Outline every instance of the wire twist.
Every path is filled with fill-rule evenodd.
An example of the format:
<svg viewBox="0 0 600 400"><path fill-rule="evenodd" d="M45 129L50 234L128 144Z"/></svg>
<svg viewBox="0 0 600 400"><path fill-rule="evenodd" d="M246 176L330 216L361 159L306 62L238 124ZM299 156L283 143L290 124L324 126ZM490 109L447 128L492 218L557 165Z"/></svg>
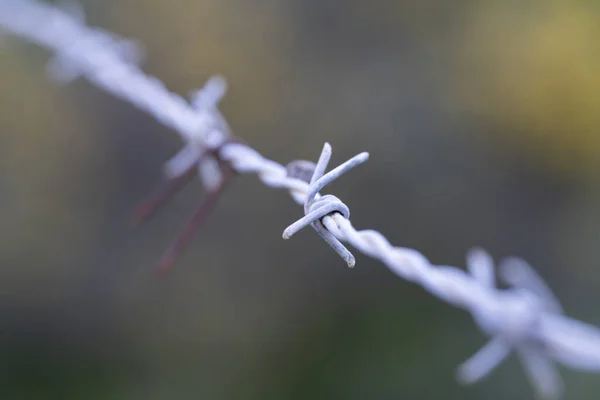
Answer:
<svg viewBox="0 0 600 400"><path fill-rule="evenodd" d="M330 160L332 152L330 144L326 142L323 149L317 164L313 169L313 173L310 179L308 189L304 206L305 216L286 228L283 233L283 238L288 239L303 228L309 225L345 260L349 267L355 266L355 259L351 252L324 226L324 219L340 216L345 219L349 219L350 215L349 209L338 197L331 195L319 196L318 192L327 185L358 165L368 161L368 153L362 153L352 158L328 173L324 175L326 169Z"/></svg>

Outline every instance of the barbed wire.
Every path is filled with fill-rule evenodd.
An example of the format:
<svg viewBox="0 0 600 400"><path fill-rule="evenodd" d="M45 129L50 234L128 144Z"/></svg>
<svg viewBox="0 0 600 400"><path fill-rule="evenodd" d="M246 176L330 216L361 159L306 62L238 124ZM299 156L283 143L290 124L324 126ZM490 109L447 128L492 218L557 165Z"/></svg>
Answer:
<svg viewBox="0 0 600 400"><path fill-rule="evenodd" d="M329 183L368 159L368 153L362 153L325 174L332 148L326 143L317 164L299 159L285 166L266 158L249 146L232 140L229 126L217 107L226 90L225 79L212 76L203 88L192 93L190 101L169 91L158 79L145 74L138 66L142 52L137 44L106 31L87 27L82 9L74 3L52 6L32 0L0 0L0 26L5 32L22 37L54 52L54 57L47 66L52 77L65 83L81 75L97 86L150 114L163 124L178 132L185 144L183 149L165 165L165 173L169 179L178 179L197 168L207 191L216 193L226 178L221 166L224 161L237 173L256 174L266 186L288 190L294 201L303 206L305 216L287 228L283 234L284 240L309 224L352 267L355 262L354 257L341 242L346 242L364 254L380 261L401 278L418 284L441 300L470 312L475 322L484 333L492 337L489 343L458 368L458 379L469 384L483 378L515 349L524 367L538 394L545 398L559 398L563 391L563 384L555 366L556 362L581 371L600 372L600 329L565 316L559 303L545 283L525 261L517 258L507 258L497 267L499 277L508 285L508 289L497 289L495 279L496 269L490 256L480 248L468 251L466 271L452 266L434 265L423 255L415 250L391 245L381 233L373 230L356 230L351 223L349 208L337 197L318 193Z"/></svg>

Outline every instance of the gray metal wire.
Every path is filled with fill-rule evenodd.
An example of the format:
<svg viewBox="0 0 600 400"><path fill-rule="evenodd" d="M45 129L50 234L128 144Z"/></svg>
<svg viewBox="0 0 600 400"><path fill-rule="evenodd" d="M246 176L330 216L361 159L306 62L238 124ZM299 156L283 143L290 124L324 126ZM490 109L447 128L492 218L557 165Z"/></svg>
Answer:
<svg viewBox="0 0 600 400"><path fill-rule="evenodd" d="M304 206L304 216L285 230L283 236L287 239L304 226L311 225L317 232L350 266L354 266L354 258L341 242L348 243L361 252L380 261L398 276L415 283L447 303L468 310L481 330L492 338L488 344L458 368L458 377L462 382L469 383L482 379L515 349L536 391L545 398L555 398L561 396L563 383L555 367L556 361L577 370L600 372L600 329L565 316L560 305L546 284L525 261L515 258L504 260L498 268L499 276L510 288L502 290L496 287L494 264L489 255L479 248L468 251L466 271L456 267L432 265L419 251L391 245L381 233L373 230L357 230L351 225L349 208L335 196L318 194L326 185L367 159L369 155L363 152L325 175L332 149L327 143L317 164L297 160L286 167L264 157L251 147L238 143L224 144L231 132L217 106L226 89L225 81L218 77L212 77L202 89L192 94L191 102L167 90L158 79L147 75L137 66L141 53L137 45L106 31L86 27L82 10L75 5L56 7L30 0L0 0L0 25L5 32L19 36L53 51L55 55L48 68L51 75L63 82L82 75L95 85L147 112L159 121L179 133L185 144L184 148L165 165L165 173L170 176L178 176L197 164L206 187L210 189L219 185L221 177L212 157L200 162L201 154L207 149L217 149L221 159L228 161L237 172L256 174L265 185L288 190L295 201Z"/></svg>

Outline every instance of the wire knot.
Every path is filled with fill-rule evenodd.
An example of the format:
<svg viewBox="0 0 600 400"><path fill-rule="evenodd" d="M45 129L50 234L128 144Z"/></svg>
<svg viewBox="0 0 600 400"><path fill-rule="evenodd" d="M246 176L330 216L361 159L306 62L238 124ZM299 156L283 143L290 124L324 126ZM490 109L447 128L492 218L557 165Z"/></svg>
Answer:
<svg viewBox="0 0 600 400"><path fill-rule="evenodd" d="M328 220L338 215L346 219L350 217L350 210L338 197L331 195L319 195L319 191L328 184L355 167L367 161L369 157L368 153L362 153L355 156L326 174L324 174L331 157L332 150L329 144L325 143L320 157L316 165L306 161L294 161L288 165L288 176L302 180L308 183L304 206L305 216L286 228L283 234L283 239L288 239L303 228L309 225L345 260L349 267L353 267L356 259L326 226ZM311 171L313 175L308 180L308 175Z"/></svg>
<svg viewBox="0 0 600 400"><path fill-rule="evenodd" d="M490 342L459 367L459 379L466 383L475 382L486 375L507 357L512 348L516 350L527 373L542 398L555 398L562 393L563 383L555 366L553 345L543 338L543 316L559 317L563 312L562 307L548 286L526 262L520 259L512 257L505 260L499 267L500 278L510 287L504 293L504 309L495 311L487 309L471 309L473 317L482 330L493 338ZM486 288L495 289L496 285L493 261L489 255L480 249L473 249L469 253L467 266L472 276Z"/></svg>
<svg viewBox="0 0 600 400"><path fill-rule="evenodd" d="M346 204L342 202L339 198L333 195L327 195L321 196L313 201L308 208L308 214L322 215L319 219L323 217L331 214L336 212L342 215L345 219L349 219L350 215L350 211Z"/></svg>

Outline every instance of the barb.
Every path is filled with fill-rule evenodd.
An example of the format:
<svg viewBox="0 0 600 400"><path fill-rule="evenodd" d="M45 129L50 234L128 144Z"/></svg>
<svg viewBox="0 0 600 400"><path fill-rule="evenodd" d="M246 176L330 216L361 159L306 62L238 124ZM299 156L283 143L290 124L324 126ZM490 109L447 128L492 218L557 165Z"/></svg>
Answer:
<svg viewBox="0 0 600 400"><path fill-rule="evenodd" d="M192 165L182 175L167 179L161 185L157 187L154 193L153 193L137 207L132 215L131 222L131 226L135 227L150 218L171 198L178 192L184 188L197 174L197 170L196 166Z"/></svg>
<svg viewBox="0 0 600 400"><path fill-rule="evenodd" d="M209 191L206 195L206 197L185 227L182 232L165 254L160 262L159 269L160 273L166 273L172 268L180 255L190 242L198 229L212 210L220 197L234 176L235 172L231 167L220 160L219 164L223 175L222 181L219 186Z"/></svg>
<svg viewBox="0 0 600 400"><path fill-rule="evenodd" d="M0 0L0 26L7 32L23 37L55 52L59 67L65 74L52 74L73 78L82 75L95 85L149 113L162 123L178 132L186 144L183 150L166 164L166 174L171 177L181 177L196 165L210 194L223 190L226 172L221 167L228 164L235 173L256 173L263 183L270 187L286 189L298 204L304 205L305 217L299 225L293 224L287 235L293 234L300 225L311 224L348 261L348 256L340 242L348 243L361 252L380 261L398 276L415 283L447 303L468 310L482 331L493 338L491 342L458 368L458 375L463 382L469 383L479 380L507 357L511 349L516 350L537 392L545 398L557 397L562 392L562 383L554 367L555 361L582 371L600 372L600 329L567 317L547 286L524 261L512 257L500 265L500 276L511 286L506 290L495 288L494 267L490 257L481 250L470 250L467 261L468 273L456 267L433 265L420 253L415 250L392 246L382 234L373 230L356 231L349 219L349 210L340 200L331 195L319 196L318 191L338 176L367 159L366 153L324 175L330 152L327 144L318 164L295 162L285 167L260 155L257 151L244 144L227 142L230 130L216 106L226 89L223 78L212 78L203 90L193 95L192 104L168 91L158 79L145 75L136 64L136 47L105 31L85 27L81 11L69 12L31 0ZM175 248L187 243L195 226L212 204L211 200L196 215ZM200 162L199 156L207 149L215 151L215 156ZM163 200L149 202L151 208Z"/></svg>
<svg viewBox="0 0 600 400"><path fill-rule="evenodd" d="M514 320L511 325L497 326L496 321L490 320L489 314L473 311L473 317L485 333L494 337L489 343L458 368L458 379L465 383L475 382L489 373L508 356L512 347L516 350L526 372L541 395L545 398L556 398L563 391L563 384L554 362L548 353L546 344L534 334L539 330L540 319L543 313L558 315L562 314L562 308L546 284L527 263L519 259L511 258L504 261L500 266L500 276L512 288L508 291L524 297L530 297L531 305L520 314L516 313L512 316ZM467 267L473 278L489 289L495 289L494 267L491 259L482 249L474 249L469 252L467 260Z"/></svg>
<svg viewBox="0 0 600 400"><path fill-rule="evenodd" d="M168 176L165 182L146 200L141 203L134 212L132 220L134 225L148 219L162 206L196 176L198 170L203 176L204 185L207 192L204 200L161 260L159 268L160 273L166 273L172 268L193 237L196 232L215 206L223 192L235 175L235 170L219 156L219 149L229 143L240 143L236 138L229 137L217 147L196 152L192 152L187 148L174 157L171 161L171 168L167 169L173 174L179 171L179 175ZM181 165L187 166L182 170Z"/></svg>
<svg viewBox="0 0 600 400"><path fill-rule="evenodd" d="M351 169L368 160L368 153L362 153L354 157L325 175L323 175L330 160L332 151L329 142L325 144L318 162L313 170L304 206L305 216L285 229L283 233L283 238L288 239L297 232L308 225L311 225L315 230L346 262L350 268L355 265L355 258L337 238L324 227L324 219L329 219L335 216L340 216L346 219L350 218L350 212L347 206L336 197L332 195L319 196L318 193L322 188Z"/></svg>

